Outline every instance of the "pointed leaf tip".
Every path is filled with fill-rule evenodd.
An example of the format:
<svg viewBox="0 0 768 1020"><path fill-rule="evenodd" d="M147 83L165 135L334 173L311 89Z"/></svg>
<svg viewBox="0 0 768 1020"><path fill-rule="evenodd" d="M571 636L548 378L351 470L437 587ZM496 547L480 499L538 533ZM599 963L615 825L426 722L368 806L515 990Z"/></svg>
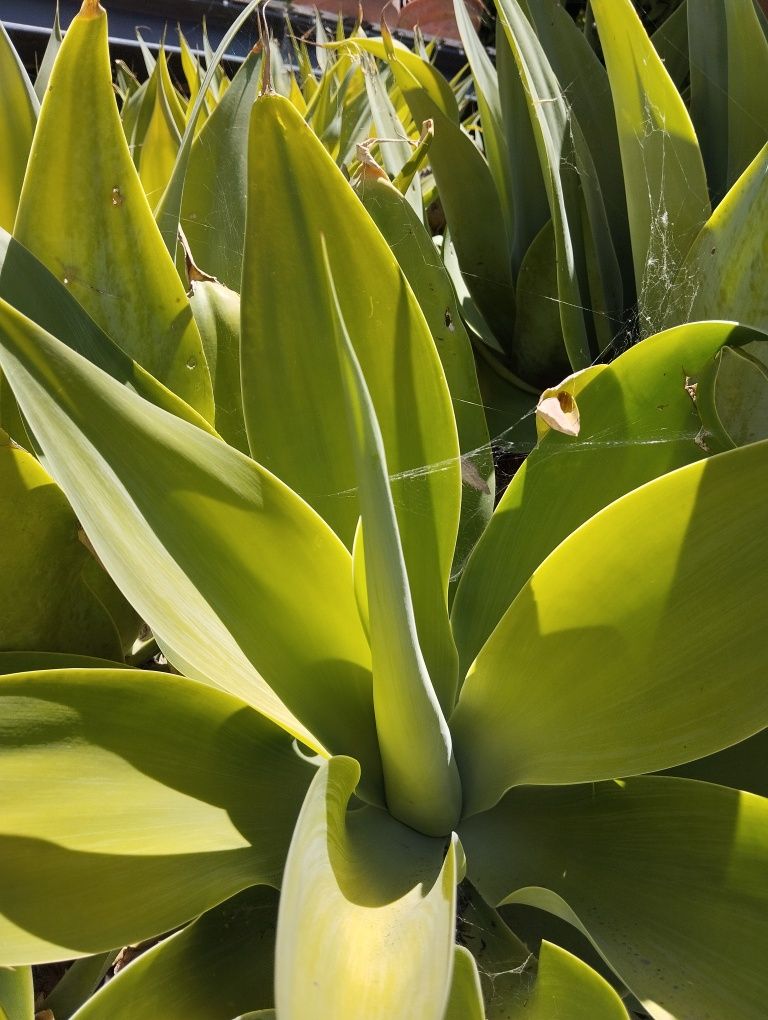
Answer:
<svg viewBox="0 0 768 1020"><path fill-rule="evenodd" d="M83 0L83 2L79 13L79 17L84 18L94 18L106 14L106 12L104 8L98 0Z"/></svg>

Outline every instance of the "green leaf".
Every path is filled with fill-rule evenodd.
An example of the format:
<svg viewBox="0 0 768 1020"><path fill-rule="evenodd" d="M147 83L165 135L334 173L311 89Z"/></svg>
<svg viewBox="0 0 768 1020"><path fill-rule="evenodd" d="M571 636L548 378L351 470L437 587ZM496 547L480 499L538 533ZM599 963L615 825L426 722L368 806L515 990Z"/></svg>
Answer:
<svg viewBox="0 0 768 1020"><path fill-rule="evenodd" d="M34 85L35 94L41 103L50 80L51 72L63 40L63 35L61 29L59 0L56 0L56 4L53 24L50 36L40 64Z"/></svg>
<svg viewBox="0 0 768 1020"><path fill-rule="evenodd" d="M347 804L359 777L358 765L350 759L336 758L321 767L309 790L299 818L286 864L279 910L276 958L276 1007L281 1020L304 1020L308 1016L350 1020L363 1017L367 1020L443 1020L451 979L455 914L455 848L452 842L443 861L445 841L423 837L373 807L347 813Z"/></svg>
<svg viewBox="0 0 768 1020"><path fill-rule="evenodd" d="M514 207L515 175L509 149L497 71L480 39L464 0L454 0L453 8L463 47L470 65L483 132L483 148L498 196L505 227L508 246L514 235L515 213Z"/></svg>
<svg viewBox="0 0 768 1020"><path fill-rule="evenodd" d="M455 950L453 974L450 996L444 1020L485 1020L485 1011L478 971L472 954L463 947L457 946Z"/></svg>
<svg viewBox="0 0 768 1020"><path fill-rule="evenodd" d="M235 697L183 678L138 671L91 670L17 675L0 680L3 833L1 837L0 958L4 964L50 961L94 954L166 931L246 887L255 883L279 884L288 841L313 769L293 750L291 738Z"/></svg>
<svg viewBox="0 0 768 1020"><path fill-rule="evenodd" d="M764 961L768 948L764 921L768 904L768 800L704 783L661 777L644 777L620 782L546 790L532 789L511 791L498 807L461 825L461 840L467 850L470 876L490 903L523 902L556 913L581 929L652 1015L660 1020L737 1017L741 1020L761 1020L765 1010L766 985Z"/></svg>
<svg viewBox="0 0 768 1020"><path fill-rule="evenodd" d="M0 22L0 228L11 230L17 213L18 203L38 115L39 103L23 65L10 40L4 27Z"/></svg>
<svg viewBox="0 0 768 1020"><path fill-rule="evenodd" d="M70 25L54 68L35 136L13 234L59 278L117 345L210 421L214 415L211 387L199 334L182 285L158 232L127 147L114 96L108 46L106 13L88 2Z"/></svg>
<svg viewBox="0 0 768 1020"><path fill-rule="evenodd" d="M533 125L529 113L527 96L501 19L497 18L495 35L496 63L504 131L509 144L514 138L514 150L509 152L509 159L513 160L518 172L511 173L511 183L514 224L510 250L513 275L517 276L524 257L536 237L551 217L547 192L540 167Z"/></svg>
<svg viewBox="0 0 768 1020"><path fill-rule="evenodd" d="M0 652L0 675L28 672L35 672L44 670L98 668L121 669L128 668L125 663L112 661L95 657L75 655L68 653L63 653L36 651L26 651L22 652Z"/></svg>
<svg viewBox="0 0 768 1020"><path fill-rule="evenodd" d="M425 318L390 248L325 149L287 98L265 93L254 104L251 127L249 213L243 281L241 361L245 418L252 455L309 502L350 548L359 515L354 457L345 418L338 412L344 401L334 336L335 325L321 250L321 236L325 236L342 312L368 385L383 438L422 650L437 690L451 692L455 684L455 655L447 617L447 591L460 514L460 467L457 432L445 377ZM285 300L280 289L300 272L301 300Z"/></svg>
<svg viewBox="0 0 768 1020"><path fill-rule="evenodd" d="M103 565L181 671L234 692L317 749L325 742L354 751L364 763L366 784L375 790L380 769L373 717L369 650L360 626L353 591L350 555L320 518L278 479L221 441L142 400L5 305L0 305L0 362L46 456L46 463L67 495ZM66 393L57 383L66 378Z"/></svg>
<svg viewBox="0 0 768 1020"><path fill-rule="evenodd" d="M697 323L665 332L632 347L609 366L598 366L573 378L566 388L576 397L582 418L579 437L570 437L550 430L515 475L466 568L454 601L452 620L463 675L525 582L551 551L575 529L614 500L659 475L701 458L705 453L696 442L701 423L685 386L686 375L696 379L711 357L726 343L757 338L759 334L725 323Z"/></svg>
<svg viewBox="0 0 768 1020"><path fill-rule="evenodd" d="M140 118L146 118L146 124L141 133L139 143L133 150L133 157L150 207L154 209L162 197L175 165L181 139L168 96L161 79L161 70L165 59L164 52L161 48L159 59L149 80Z"/></svg>
<svg viewBox="0 0 768 1020"><path fill-rule="evenodd" d="M691 83L691 114L700 142L713 203L717 203L752 161L768 137L768 92L761 86L768 76L768 42L762 31L754 5L742 0L687 0L687 12Z"/></svg>
<svg viewBox="0 0 768 1020"><path fill-rule="evenodd" d="M768 693L761 682L763 668L759 652L764 631L764 594L768 581L768 535L762 524L768 492L768 442L761 442L680 468L630 492L582 525L543 562L509 608L471 668L451 723L468 815L489 807L511 786L588 782L661 769L715 752L762 729L768 722Z"/></svg>
<svg viewBox="0 0 768 1020"><path fill-rule="evenodd" d="M526 1001L515 1003L509 1014L510 1020L591 1020L629 1020L629 1016L618 994L607 981L576 956L549 942L543 941L540 948L536 979L531 992Z"/></svg>
<svg viewBox="0 0 768 1020"><path fill-rule="evenodd" d="M138 1017L161 1017L165 1020L189 1020L192 1016L212 1020L226 1020L256 1004L271 1005L273 1001L274 947L277 918L278 893L270 888L256 885L208 911L181 931L148 950L101 989L75 1015L75 1020L134 1020Z"/></svg>
<svg viewBox="0 0 768 1020"><path fill-rule="evenodd" d="M706 437L707 445L716 449L727 449L768 438L768 335L760 345L764 350L762 361L742 347L725 346L711 360L698 382L696 393L697 406L704 428L713 435ZM748 346L756 347L757 343Z"/></svg>
<svg viewBox="0 0 768 1020"><path fill-rule="evenodd" d="M241 303L239 294L214 279L203 277L198 273L191 272L191 285L190 302L201 336L213 386L215 409L215 423L218 433L231 445L245 454L249 453L243 413L240 368ZM228 89L225 98L231 94L232 89Z"/></svg>
<svg viewBox="0 0 768 1020"><path fill-rule="evenodd" d="M68 288L20 243L0 228L0 296L20 312L71 348L149 401L209 432L213 430L204 418L188 404L158 381L133 360L99 327L75 298Z"/></svg>
<svg viewBox="0 0 768 1020"><path fill-rule="evenodd" d="M335 314L336 341L346 413L358 476L363 547L367 616L373 675L373 698L388 808L395 817L421 832L435 836L446 835L458 821L461 804L461 792L448 728L418 641L411 592L389 484L383 442L369 393L341 310L327 254L324 247L328 284ZM454 692L449 690L445 699L452 705Z"/></svg>
<svg viewBox="0 0 768 1020"><path fill-rule="evenodd" d="M82 576L89 554L78 536L78 522L64 495L53 480L29 453L8 443L7 437L0 431L0 534L4 535L0 549L0 648L4 651L41 651L78 653L111 659L122 658L117 632L109 615L84 582Z"/></svg>
<svg viewBox="0 0 768 1020"><path fill-rule="evenodd" d="M261 58L252 51L238 70L224 96L207 121L192 146L184 187L181 217L181 223L196 260L203 269L216 277L231 290L240 292L246 217L248 131L251 109L258 87Z"/></svg>
<svg viewBox="0 0 768 1020"><path fill-rule="evenodd" d="M407 138L403 125L387 90L383 74L379 71L375 61L371 56L363 51L362 56L362 69L364 74L370 112L377 137L388 139L387 143L379 146L383 163L391 177L395 178L408 164L414 154ZM414 174L405 191L405 197L422 223L424 212L420 179L419 174ZM358 190L360 197L364 202L364 195Z"/></svg>
<svg viewBox="0 0 768 1020"><path fill-rule="evenodd" d="M354 187L364 206L391 247L423 311L437 348L451 394L461 453L474 469L471 480L462 487L462 509L453 570L460 569L490 518L493 508L494 472L488 432L471 344L462 320L450 278L435 248L433 240L408 202L388 181L364 167Z"/></svg>
<svg viewBox="0 0 768 1020"><path fill-rule="evenodd" d="M548 197L556 244L560 313L564 343L572 368L586 368L610 337L598 342L596 319L607 317L607 322L618 324L623 306L620 276L596 172L583 133L543 48L517 0L499 0L497 9L523 85ZM598 274L590 280L588 260L594 249Z"/></svg>
<svg viewBox="0 0 768 1020"><path fill-rule="evenodd" d="M564 6L551 0L525 0L537 35L578 121L593 161L621 274L626 306L630 304L634 289L627 209L622 176L617 171L620 166L620 154L617 131L613 115L610 85L604 66L574 19Z"/></svg>
<svg viewBox="0 0 768 1020"><path fill-rule="evenodd" d="M33 1020L34 1014L34 993L31 967L19 967L7 968L0 966L0 1020Z"/></svg>
<svg viewBox="0 0 768 1020"><path fill-rule="evenodd" d="M669 324L698 319L729 318L768 332L768 304L765 299L763 264L768 250L768 145L765 145L716 209L699 234L677 274L670 296L667 318Z"/></svg>
<svg viewBox="0 0 768 1020"><path fill-rule="evenodd" d="M119 950L111 950L103 953L78 959L71 963L50 994L45 997L44 1003L45 1009L50 1010L57 1020L69 1020L76 1012L91 996L103 982L118 955Z"/></svg>
<svg viewBox="0 0 768 1020"><path fill-rule="evenodd" d="M690 74L687 13L687 0L683 0L652 34L651 39L654 47L681 96L690 85Z"/></svg>
<svg viewBox="0 0 768 1020"><path fill-rule="evenodd" d="M433 97L432 93L413 72L413 61L406 60L398 47L390 64L395 79L416 123L433 120L435 135L430 148L429 157L460 265L469 290L500 344L508 350L514 322L514 292L509 255L509 240L506 233L501 203L487 163L468 135L460 128L456 107L447 115ZM429 72L419 71L421 78L427 73L441 77L438 71L420 61Z"/></svg>
<svg viewBox="0 0 768 1020"><path fill-rule="evenodd" d="M646 336L655 332L663 323L668 290L681 263L710 212L706 178L695 130L678 91L655 50L629 0L592 0L592 10L597 24L612 92L622 160L639 307L641 333Z"/></svg>
<svg viewBox="0 0 768 1020"><path fill-rule="evenodd" d="M713 783L756 794L762 797L768 797L768 774L764 765L768 757L768 728L753 736L715 754L667 770L666 774Z"/></svg>
<svg viewBox="0 0 768 1020"><path fill-rule="evenodd" d="M552 224L550 219L536 236L523 257L517 279L516 294L517 310L514 333L515 359L522 375L540 388L550 385L554 379L561 378L568 374L570 367L564 346L558 289L556 246Z"/></svg>

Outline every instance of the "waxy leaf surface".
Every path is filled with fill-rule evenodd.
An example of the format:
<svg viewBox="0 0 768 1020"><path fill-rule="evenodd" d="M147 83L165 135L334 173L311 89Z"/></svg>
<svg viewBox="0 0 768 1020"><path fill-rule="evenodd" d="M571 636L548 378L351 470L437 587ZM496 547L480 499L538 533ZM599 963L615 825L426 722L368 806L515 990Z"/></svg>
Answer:
<svg viewBox="0 0 768 1020"><path fill-rule="evenodd" d="M70 670L64 672L14 675L0 680L2 834L0 838L0 964L40 962L90 955L163 932L255 883L279 884L288 843L312 769L294 750L289 736L236 698L187 679L137 671Z"/></svg>

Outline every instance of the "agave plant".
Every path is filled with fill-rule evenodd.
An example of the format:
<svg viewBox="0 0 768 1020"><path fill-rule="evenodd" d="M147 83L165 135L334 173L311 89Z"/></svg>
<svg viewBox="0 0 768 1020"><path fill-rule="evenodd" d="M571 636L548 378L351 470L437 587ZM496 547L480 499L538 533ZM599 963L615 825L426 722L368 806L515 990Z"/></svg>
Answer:
<svg viewBox="0 0 768 1020"><path fill-rule="evenodd" d="M681 324L561 383L554 396L581 415L577 436L547 428L491 517L493 477L468 340L443 267L425 264L426 238L413 204L376 167L364 163L352 188L294 100L265 88L253 103L253 62L235 77L198 131L191 111L160 203L149 204L114 102L104 12L88 0L63 40L44 100L0 273L0 365L20 410L7 428L29 451L6 450L30 474L48 471L68 500L69 542L78 529L179 675L149 673L101 660L19 646L0 658L1 786L0 1005L13 1020L32 1017L30 963L79 959L44 1004L58 1017L215 1016L274 1010L279 1019L625 1018L621 994L577 956L545 941L535 962L497 910L527 903L568 921L589 938L617 978L655 1018L761 1017L765 1002L766 792L756 769L718 757L734 746L748 761L768 717L761 667L768 568L765 334L728 321ZM245 251L228 289L190 264L191 300L174 268L176 225L193 216L204 189L180 187L229 145L248 191L246 209L228 222ZM730 238L764 195L757 170L747 171L711 228ZM117 947L168 935L91 997ZM87 157L89 190L63 201L50 165L72 180ZM248 137L222 130L243 115L230 93L248 106ZM216 68L211 61L193 104L200 114Z"/></svg>
<svg viewBox="0 0 768 1020"><path fill-rule="evenodd" d="M429 62L389 38L349 40L345 46L368 50L386 61L408 112L403 124L411 131L428 116L437 126L430 157L450 235L444 254L463 297L463 309L485 360L541 389L571 368L580 369L665 326L715 316L765 321L759 298L748 307L704 284L714 254L720 274L732 256L700 243L724 211L723 198L757 156L764 165L768 125L768 102L759 83L768 71L767 23L759 3L684 1L649 39L630 0L601 0L589 4L584 33L556 0L498 0L495 66L483 48L463 2L456 0L455 13L472 73L478 112L469 131L453 91Z"/></svg>

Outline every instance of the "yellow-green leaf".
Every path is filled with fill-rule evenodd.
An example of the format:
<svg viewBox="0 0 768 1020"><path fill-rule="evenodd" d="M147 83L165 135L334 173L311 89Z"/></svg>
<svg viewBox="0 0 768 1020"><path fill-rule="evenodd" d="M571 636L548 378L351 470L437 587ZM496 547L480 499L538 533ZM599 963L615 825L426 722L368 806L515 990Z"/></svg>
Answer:
<svg viewBox="0 0 768 1020"><path fill-rule="evenodd" d="M630 0L593 0L591 7L598 28L612 92L622 160L642 333L647 336L655 332L663 324L667 293L679 267L710 212L706 178L697 136L682 99L649 39Z"/></svg>
<svg viewBox="0 0 768 1020"><path fill-rule="evenodd" d="M453 968L456 883L455 849L452 843L443 861L445 841L421 836L375 808L346 812L360 772L355 761L337 757L321 767L309 790L297 824L285 868L279 911L276 958L276 1007L281 1020L412 1020L443 1020Z"/></svg>
<svg viewBox="0 0 768 1020"><path fill-rule="evenodd" d="M143 400L0 302L0 363L46 457L47 466L65 491L103 565L181 671L236 693L313 747L350 750L364 763L366 787L375 798L381 772L373 718L369 651L355 605L350 555L332 531L305 503L273 475L224 443ZM66 377L66 393L57 382Z"/></svg>
<svg viewBox="0 0 768 1020"><path fill-rule="evenodd" d="M11 42L4 27L0 22L0 227L10 231L13 227L39 109L39 104L24 67Z"/></svg>
<svg viewBox="0 0 768 1020"><path fill-rule="evenodd" d="M334 162L288 99L265 93L254 104L251 125L247 240L243 276L241 358L245 422L253 456L309 502L350 548L359 515L354 457L347 426L339 410L344 404L335 343L335 325L320 244L324 235L343 315L370 392L382 434L412 594L420 643L435 687L449 693L455 686L455 654L447 618L447 591L459 520L461 494L458 440L448 387L426 320L393 253ZM300 300L287 300L284 291L286 279L301 279Z"/></svg>
<svg viewBox="0 0 768 1020"><path fill-rule="evenodd" d="M2 834L0 838L0 964L37 963L89 955L165 932L246 887L258 883L279 885L287 847L313 768L294 750L289 736L237 698L183 678L141 671L88 669L14 675L0 680Z"/></svg>
<svg viewBox="0 0 768 1020"><path fill-rule="evenodd" d="M107 612L83 581L83 571L90 555L79 538L78 522L64 495L53 480L29 453L9 444L7 436L0 431L0 533L4 537L0 549L0 648L4 651L38 651L67 652L114 659L122 657L117 631Z"/></svg>
<svg viewBox="0 0 768 1020"><path fill-rule="evenodd" d="M768 586L768 534L763 526L768 492L768 440L690 464L635 489L600 512L566 539L532 575L480 652L469 673L451 724L468 815L491 807L510 786L589 782L662 769L709 754L754 734L768 724L768 691L762 682L765 591Z"/></svg>
<svg viewBox="0 0 768 1020"><path fill-rule="evenodd" d="M126 353L208 419L214 417L211 386L200 338L184 289L157 228L128 151L113 92L105 11L91 0L87 0L67 31L43 104L26 175L14 233L71 291L96 322Z"/></svg>
<svg viewBox="0 0 768 1020"><path fill-rule="evenodd" d="M554 789L523 789L510 792L499 806L460 827L472 879L489 902L524 902L557 914L581 929L655 1020L692 1020L696 1018L763 1020L767 988L764 963L768 949L765 920L768 904L768 799L709 784L664 777L644 777L625 781Z"/></svg>

